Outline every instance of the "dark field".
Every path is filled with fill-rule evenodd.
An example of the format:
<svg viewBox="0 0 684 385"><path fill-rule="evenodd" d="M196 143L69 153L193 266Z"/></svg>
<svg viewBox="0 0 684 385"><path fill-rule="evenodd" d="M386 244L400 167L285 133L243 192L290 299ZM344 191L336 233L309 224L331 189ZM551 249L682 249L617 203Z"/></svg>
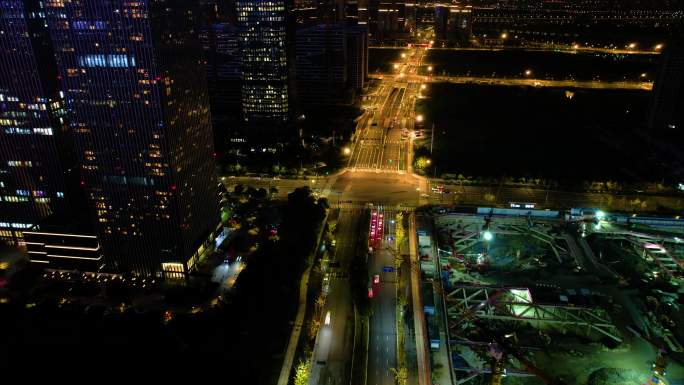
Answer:
<svg viewBox="0 0 684 385"><path fill-rule="evenodd" d="M578 54L558 52L546 52L515 50L495 51L460 51L433 49L428 52L425 63L434 66L433 73L439 75L460 76L523 78L526 70L532 70L534 78L562 80L566 79L624 81L651 80L655 73L658 59L658 55L615 55L599 53L584 53ZM370 49L369 73L392 71L392 64L400 59L401 49Z"/></svg>
<svg viewBox="0 0 684 385"><path fill-rule="evenodd" d="M642 142L633 132L643 125L650 93L634 91L576 90L570 99L563 89L479 86L436 83L430 85L430 98L418 101L418 112L425 115L425 140L417 142L418 154L429 152L431 123L435 122L435 133L433 163L437 168L430 170L430 174L440 175L446 173L488 177L531 177L570 181L598 180L639 181L657 181L667 177L667 170L656 160L650 158Z"/></svg>

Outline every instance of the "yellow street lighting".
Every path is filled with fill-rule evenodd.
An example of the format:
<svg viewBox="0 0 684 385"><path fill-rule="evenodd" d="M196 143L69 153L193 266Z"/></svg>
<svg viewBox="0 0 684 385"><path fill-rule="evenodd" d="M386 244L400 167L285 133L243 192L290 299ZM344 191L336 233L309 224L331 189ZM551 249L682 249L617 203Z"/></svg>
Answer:
<svg viewBox="0 0 684 385"><path fill-rule="evenodd" d="M420 89L421 87L421 91L422 90L426 89L426 85L425 84L421 84Z"/></svg>
<svg viewBox="0 0 684 385"><path fill-rule="evenodd" d="M428 66L427 69L430 73L433 69L433 67L432 66Z"/></svg>
<svg viewBox="0 0 684 385"><path fill-rule="evenodd" d="M627 46L631 49L637 48L636 47L637 44L635 43L631 43Z"/></svg>
<svg viewBox="0 0 684 385"><path fill-rule="evenodd" d="M655 46L655 50L659 50L658 51L662 49L664 45L662 44L658 44Z"/></svg>
<svg viewBox="0 0 684 385"><path fill-rule="evenodd" d="M405 52L404 54L403 52L401 55L402 58L405 58L406 56Z"/></svg>
<svg viewBox="0 0 684 385"><path fill-rule="evenodd" d="M532 74L532 70L529 69L525 71L525 75L527 76L530 76Z"/></svg>
<svg viewBox="0 0 684 385"><path fill-rule="evenodd" d="M398 69L399 68L399 64L394 64L393 68L394 66L394 69Z"/></svg>
<svg viewBox="0 0 684 385"><path fill-rule="evenodd" d="M351 149L349 147L345 147L343 151L345 155L350 155L351 153Z"/></svg>
<svg viewBox="0 0 684 385"><path fill-rule="evenodd" d="M642 78L646 78L647 77L647 73L643 73L640 75Z"/></svg>
<svg viewBox="0 0 684 385"><path fill-rule="evenodd" d="M416 117L416 121L418 122L422 122L423 120L423 116L421 115L417 115Z"/></svg>
<svg viewBox="0 0 684 385"><path fill-rule="evenodd" d="M578 49L580 47L579 44L574 44L573 47L573 49Z"/></svg>
<svg viewBox="0 0 684 385"><path fill-rule="evenodd" d="M429 159L427 159L426 162L426 164L430 165L431 164L431 160Z"/></svg>
<svg viewBox="0 0 684 385"><path fill-rule="evenodd" d="M504 32L504 33L501 34L501 39L506 39L508 38L508 34Z"/></svg>
<svg viewBox="0 0 684 385"><path fill-rule="evenodd" d="M434 40L430 40L429 44L432 45L434 44Z"/></svg>

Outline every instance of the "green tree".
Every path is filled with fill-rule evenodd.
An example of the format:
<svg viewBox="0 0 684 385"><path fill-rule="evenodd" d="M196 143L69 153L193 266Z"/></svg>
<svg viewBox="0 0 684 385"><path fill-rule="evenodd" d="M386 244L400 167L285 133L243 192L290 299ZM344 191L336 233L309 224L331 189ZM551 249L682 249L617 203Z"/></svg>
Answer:
<svg viewBox="0 0 684 385"><path fill-rule="evenodd" d="M310 360L302 360L297 367L295 374L295 378L294 383L296 385L308 385L308 380L310 368Z"/></svg>

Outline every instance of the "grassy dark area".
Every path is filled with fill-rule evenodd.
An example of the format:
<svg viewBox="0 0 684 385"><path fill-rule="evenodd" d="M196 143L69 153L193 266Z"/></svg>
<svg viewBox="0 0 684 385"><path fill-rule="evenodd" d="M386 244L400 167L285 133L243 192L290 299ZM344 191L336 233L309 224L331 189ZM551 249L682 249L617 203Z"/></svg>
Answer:
<svg viewBox="0 0 684 385"><path fill-rule="evenodd" d="M669 173L653 150L649 149L633 133L643 125L650 94L644 91L575 90L571 100L563 89L507 87L443 84L431 84L430 98L421 100L417 108L426 118L424 127L427 139L417 142L417 156L429 156L431 124L435 124L434 152L432 166L425 171L430 175L453 174L482 177L545 178L574 183L585 180L650 181L667 180Z"/></svg>
<svg viewBox="0 0 684 385"><path fill-rule="evenodd" d="M588 80L596 79L613 81L654 79L659 55L616 55L600 53L584 53L540 52L517 50L485 51L459 51L434 49L429 51L424 61L434 66L433 73L441 75L487 77L491 76L517 78L523 77L526 70L532 70L535 78L560 80L565 79ZM647 73L647 78L641 78L642 73Z"/></svg>
<svg viewBox="0 0 684 385"><path fill-rule="evenodd" d="M63 369L78 366L78 374L106 369L122 373L134 373L138 370L162 370L166 375L179 371L201 372L214 375L218 371L230 377L230 384L270 384L277 374L297 306L299 279L316 241L316 237L325 215L324 204L315 200L308 189L298 189L288 197L288 203L282 207L283 221L279 232L280 240L266 242L247 260L247 267L240 275L232 294L218 307L196 314L177 314L165 325L160 311L141 314L131 311L106 315L84 315L83 308L70 305L57 307L52 300L28 309L20 301L0 306L0 368L20 369L39 366L45 369Z"/></svg>
<svg viewBox="0 0 684 385"><path fill-rule="evenodd" d="M399 48L377 49L369 48L369 57L368 70L370 75L377 72L386 73L390 72L394 63L401 60L401 53L407 51L407 49Z"/></svg>
<svg viewBox="0 0 684 385"><path fill-rule="evenodd" d="M247 129L223 132L222 146L217 146L219 168L222 173L237 175L252 173L275 175L290 177L305 173L311 175L326 175L337 171L343 164L343 149L348 143L356 124L354 120L361 115L360 109L353 104L343 106L322 106L302 111L295 127L283 128L289 133L281 145L273 146L274 134L270 132L247 133ZM239 137L247 137L247 143L230 143L232 136Z"/></svg>

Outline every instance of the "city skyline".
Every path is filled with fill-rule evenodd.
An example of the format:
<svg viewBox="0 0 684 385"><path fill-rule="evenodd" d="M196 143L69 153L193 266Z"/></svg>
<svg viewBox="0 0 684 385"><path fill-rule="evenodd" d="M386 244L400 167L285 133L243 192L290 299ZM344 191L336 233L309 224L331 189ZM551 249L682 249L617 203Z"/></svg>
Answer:
<svg viewBox="0 0 684 385"><path fill-rule="evenodd" d="M6 373L38 367L55 377L101 375L112 362L119 373L136 374L179 368L223 369L231 385L679 385L684 383L684 156L682 132L684 113L684 16L680 0L479 0L435 3L374 0L0 0L0 366Z"/></svg>

